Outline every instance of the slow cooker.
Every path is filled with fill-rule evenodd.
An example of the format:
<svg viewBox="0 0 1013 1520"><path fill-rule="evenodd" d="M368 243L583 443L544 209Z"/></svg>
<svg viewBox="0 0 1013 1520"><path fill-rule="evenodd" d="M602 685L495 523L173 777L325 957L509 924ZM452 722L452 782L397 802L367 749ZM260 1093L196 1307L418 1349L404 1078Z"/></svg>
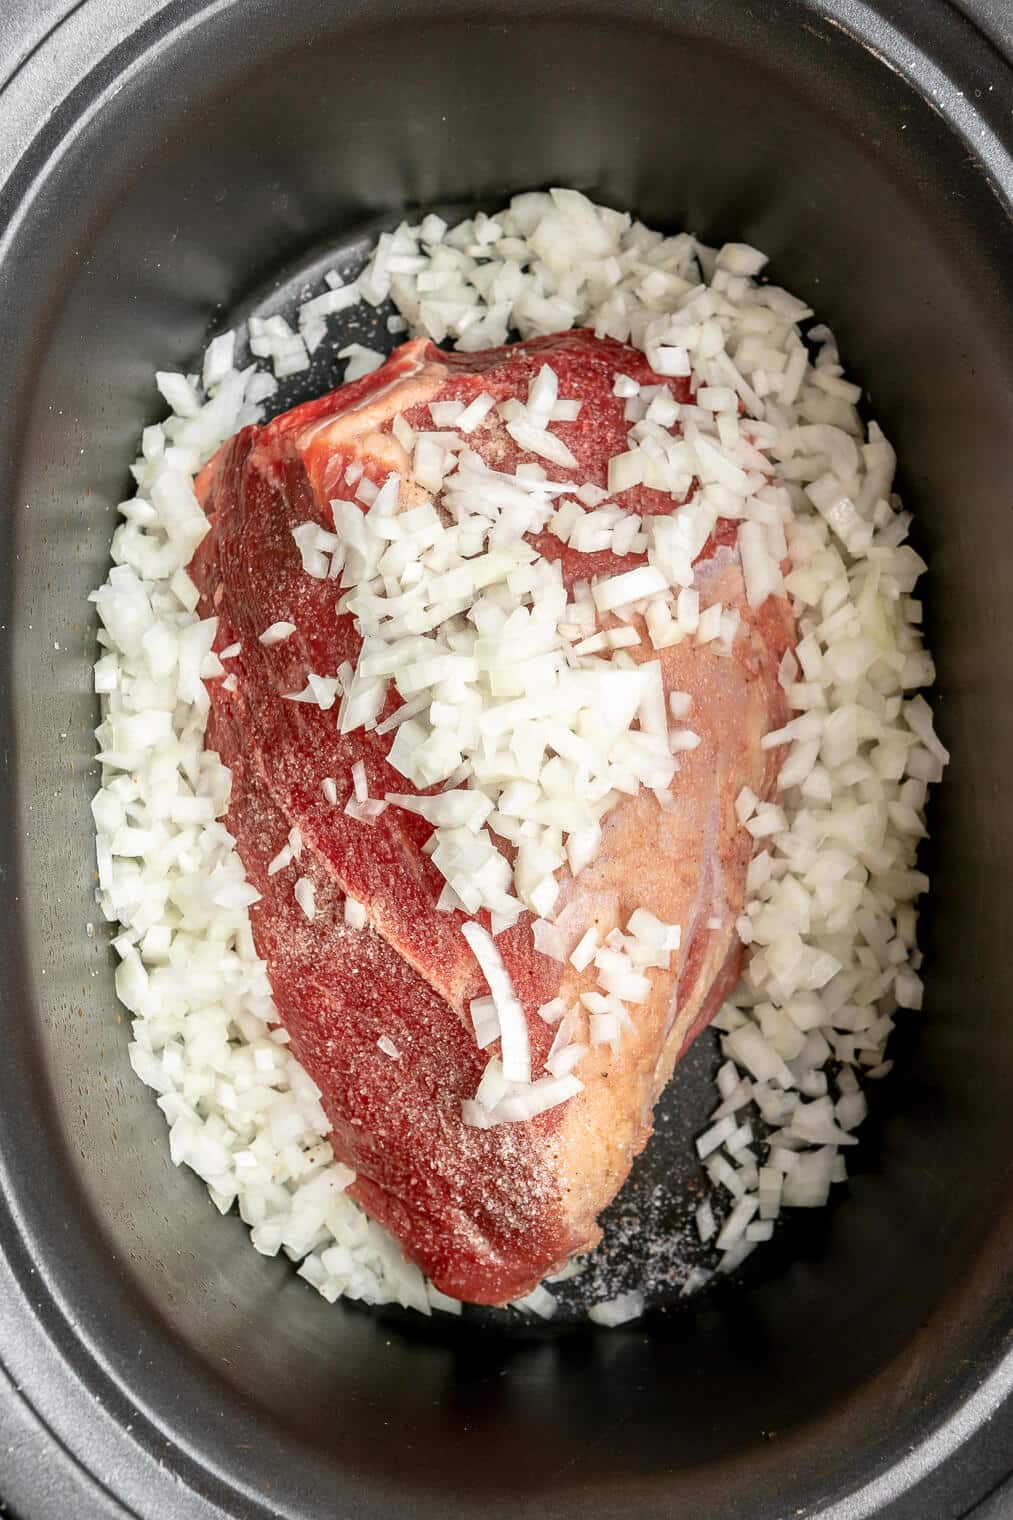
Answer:
<svg viewBox="0 0 1013 1520"><path fill-rule="evenodd" d="M1001 0L461 0L11 0L0 17L0 568L3 1052L0 1068L0 1499L22 1519L321 1520L325 1517L680 1517L684 1520L933 1520L1013 1514L1013 1045L1007 957L1013 895L1013 594L1013 34ZM89 801L94 788L91 589L100 582L136 436L154 416L151 371L191 364L210 330L314 255L419 207L493 205L518 189L568 184L657 225L752 242L772 254L772 271L829 321L896 449L925 558L939 729L954 758L932 809L925 1012L907 1020L891 1085L843 1205L790 1226L734 1282L611 1333L582 1323L542 1329L327 1306L281 1261L257 1257L238 1218L216 1216L198 1179L170 1165L161 1117L126 1063L127 1028L95 902Z"/></svg>

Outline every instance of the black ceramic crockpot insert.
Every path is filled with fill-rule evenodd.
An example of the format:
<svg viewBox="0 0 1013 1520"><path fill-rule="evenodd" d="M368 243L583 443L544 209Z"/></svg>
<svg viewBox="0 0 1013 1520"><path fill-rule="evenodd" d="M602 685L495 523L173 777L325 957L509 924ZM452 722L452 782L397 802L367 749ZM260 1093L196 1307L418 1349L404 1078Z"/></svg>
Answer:
<svg viewBox="0 0 1013 1520"><path fill-rule="evenodd" d="M0 19L0 693L0 954L4 1041L0 1073L0 1494L27 1520L109 1517L352 1517L677 1516L687 1520L780 1520L789 1516L948 1520L994 1491L1010 1464L1013 1038L1008 1025L1013 637L1013 323L1008 16L995 6L989 36L943 0L733 1L224 0L9 2ZM845 1202L792 1225L723 1291L611 1334L573 1326L533 1333L326 1306L282 1262L258 1258L237 1218L218 1218L196 1178L169 1165L162 1118L126 1065L127 1026L112 994L112 958L94 923L91 832L94 624L84 598L104 576L109 538L139 428L154 417L151 370L189 364L216 322L323 246L343 246L377 219L440 203L493 203L513 190L570 184L659 225L754 242L772 254L772 273L829 321L901 458L901 482L927 558L939 725L954 761L933 808L926 1014L907 1023L889 1096L871 1126Z"/></svg>

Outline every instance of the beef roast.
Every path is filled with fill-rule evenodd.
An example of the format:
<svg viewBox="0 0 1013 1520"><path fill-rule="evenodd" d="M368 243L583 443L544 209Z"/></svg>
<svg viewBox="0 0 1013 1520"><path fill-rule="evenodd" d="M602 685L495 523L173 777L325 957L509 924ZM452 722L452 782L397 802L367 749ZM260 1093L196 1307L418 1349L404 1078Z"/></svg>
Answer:
<svg viewBox="0 0 1013 1520"><path fill-rule="evenodd" d="M340 736L333 711L283 698L305 686L307 671L334 673L345 659L354 665L360 642L350 615L336 615L336 583L306 575L291 531L306 520L333 527L328 498L347 494L346 471L355 462L378 487L393 470L410 487L410 463L391 426L399 412L413 427L430 428L429 403L489 393L498 402L523 397L542 363L552 364L563 395L582 402L578 420L556 427L577 460L576 469L549 468L553 479L605 485L609 458L627 448L624 402L612 393L618 372L687 400L689 382L656 377L636 349L579 331L477 354L451 355L422 340L406 343L379 371L257 427L246 427L210 462L198 485L212 526L191 567L201 594L200 615L218 617L216 649L242 644L227 666L235 680L212 682L207 742L233 771L228 825L260 899L251 910L253 933L294 1051L321 1089L336 1155L356 1170L353 1194L446 1293L474 1302L500 1303L522 1294L600 1237L596 1218L618 1191L651 1130L653 1105L679 1058L736 981L742 952L734 921L742 909L752 839L737 823L734 802L744 786L766 799L773 792L780 756L760 743L786 716L777 668L794 632L785 598L748 607L731 523L721 522L694 565L701 608L717 600L741 615L731 657L689 639L661 652L666 690L689 693L698 747L683 755L667 810L649 790L621 800L607 816L599 856L574 880L560 872L569 921L608 932L641 906L682 929L682 950L670 973L653 973L651 993L615 1055L607 1045L593 1048L580 1067L582 1093L529 1121L480 1129L462 1123L461 1101L473 1096L489 1055L477 1048L467 1006L487 985L461 932L462 914L436 910L443 881L424 849L430 824L392 806L372 825L346 815L353 762L363 761L371 797L407 789L386 761L391 738L363 731ZM527 1020L536 1073L554 1036L535 1010L559 994L571 998L595 978L535 952L529 913L496 939ZM542 554L560 559L566 583L632 567L643 558L576 553L547 532L535 540ZM492 410L468 440L491 467L509 471L525 458ZM678 510L670 496L638 485L614 498L640 515ZM267 868L296 824L303 842L299 860L270 876ZM315 887L316 915L310 922L293 896L298 876ZM258 635L281 619L297 627L290 639L265 648ZM346 894L365 904L366 927L345 926ZM335 779L336 805L321 790L324 777ZM647 639L632 657L657 658Z"/></svg>

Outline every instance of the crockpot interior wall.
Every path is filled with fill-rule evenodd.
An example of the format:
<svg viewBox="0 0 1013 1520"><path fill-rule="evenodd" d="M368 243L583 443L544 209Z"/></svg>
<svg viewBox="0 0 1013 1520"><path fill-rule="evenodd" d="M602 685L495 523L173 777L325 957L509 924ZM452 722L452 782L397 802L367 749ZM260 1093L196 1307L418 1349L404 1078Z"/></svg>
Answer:
<svg viewBox="0 0 1013 1520"><path fill-rule="evenodd" d="M22 882L6 923L9 1047L18 1078L0 1112L4 1164L26 1182L21 1226L69 1318L135 1403L198 1461L287 1514L326 1514L347 1481L366 1513L435 1515L479 1484L491 1516L537 1490L551 1515L571 1500L604 1515L641 1499L712 1519L778 1516L790 1482L793 1505L829 1498L893 1460L974 1383L987 1302L1000 1302L1002 1167L1013 1141L1013 1072L1002 927L1008 901L1011 612L1006 594L1013 333L1000 286L1005 222L995 193L958 138L904 80L807 7L688 6L661 25L649 5L627 5L618 21L594 4L509 20L485 11L250 1L201 18L162 45L162 22L110 54L107 94L66 147L9 243L24 297L2 314L12 401L1 420L7 621L16 629L4 731L16 774L14 851ZM109 539L139 427L154 418L151 370L191 362L216 316L309 247L404 205L496 200L515 188L569 183L664 226L753 241L773 253L772 274L827 318L901 456L905 489L931 562L933 637L941 675L940 725L955 759L937 806L928 1014L909 1038L893 1111L844 1208L790 1229L792 1251L773 1249L738 1288L626 1332L510 1335L327 1308L281 1263L257 1258L236 1218L219 1219L196 1179L169 1166L161 1117L126 1067L127 1027L114 1002L111 960L91 893L92 624L84 597L104 577Z"/></svg>

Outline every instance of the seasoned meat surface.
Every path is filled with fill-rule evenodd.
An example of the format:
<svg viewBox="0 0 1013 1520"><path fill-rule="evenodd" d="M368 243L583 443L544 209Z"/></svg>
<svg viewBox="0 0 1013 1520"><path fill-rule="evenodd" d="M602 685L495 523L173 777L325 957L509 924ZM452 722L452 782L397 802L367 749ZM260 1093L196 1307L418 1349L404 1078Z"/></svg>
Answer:
<svg viewBox="0 0 1013 1520"><path fill-rule="evenodd" d="M657 653L646 636L631 657L661 660L666 691L688 693L698 746L682 755L667 808L649 791L625 797L607 814L599 856L573 880L563 870L559 902L571 944L593 923L603 936L641 906L683 930L670 972L652 971L652 990L618 1048L595 1046L580 1065L581 1094L529 1121L479 1129L462 1123L461 1100L473 1097L491 1052L478 1050L467 1005L488 988L461 930L463 915L437 910L443 879L424 850L431 825L393 806L370 824L346 815L353 762L363 761L372 798L411 789L386 760L393 735L338 732L335 710L284 698L306 686L307 673L334 674L361 646L351 615L337 615L338 586L305 574L292 529L310 520L332 531L331 497L351 495L345 473L357 464L378 487L395 471L402 479L401 507L427 499L391 426L399 413L416 429L431 430L429 403L491 394L497 402L521 399L544 362L556 370L560 395L582 402L578 420L552 425L577 459L576 469L546 465L550 478L605 486L609 459L627 448L624 403L612 393L616 374L669 387L677 400L688 400L688 382L655 376L639 350L575 331L477 354L448 354L421 340L406 343L379 371L257 427L245 427L207 466L198 485L212 526L190 569L201 593L200 616L219 618L215 649L242 644L227 666L233 681L212 680L207 742L233 771L228 825L260 899L250 911L256 945L269 968L276 1003L296 1054L320 1088L336 1156L356 1170L352 1193L446 1294L496 1304L517 1297L599 1238L596 1218L617 1192L650 1132L653 1106L680 1055L713 1015L738 976L741 948L734 924L742 908L752 839L736 820L734 801L745 785L763 799L772 794L782 754L760 742L787 719L777 668L795 633L785 599L747 606L733 523L721 522L694 565L701 608L717 600L742 619L731 655L689 639ZM535 951L529 912L496 940L524 1011L537 1075L554 1036L535 1010L559 994L569 1001L594 986L594 967L580 973ZM566 584L634 567L644 556L577 553L547 531L533 540L543 555L560 560ZM527 461L493 409L468 442L497 471ZM641 515L680 510L669 495L639 485L613 498ZM267 869L295 825L303 838L301 857L271 876ZM317 912L310 920L294 897L299 877L312 881ZM366 906L366 928L346 927L343 906L348 894ZM258 636L277 620L295 623L296 633L267 647ZM336 782L336 805L321 790L326 776Z"/></svg>

